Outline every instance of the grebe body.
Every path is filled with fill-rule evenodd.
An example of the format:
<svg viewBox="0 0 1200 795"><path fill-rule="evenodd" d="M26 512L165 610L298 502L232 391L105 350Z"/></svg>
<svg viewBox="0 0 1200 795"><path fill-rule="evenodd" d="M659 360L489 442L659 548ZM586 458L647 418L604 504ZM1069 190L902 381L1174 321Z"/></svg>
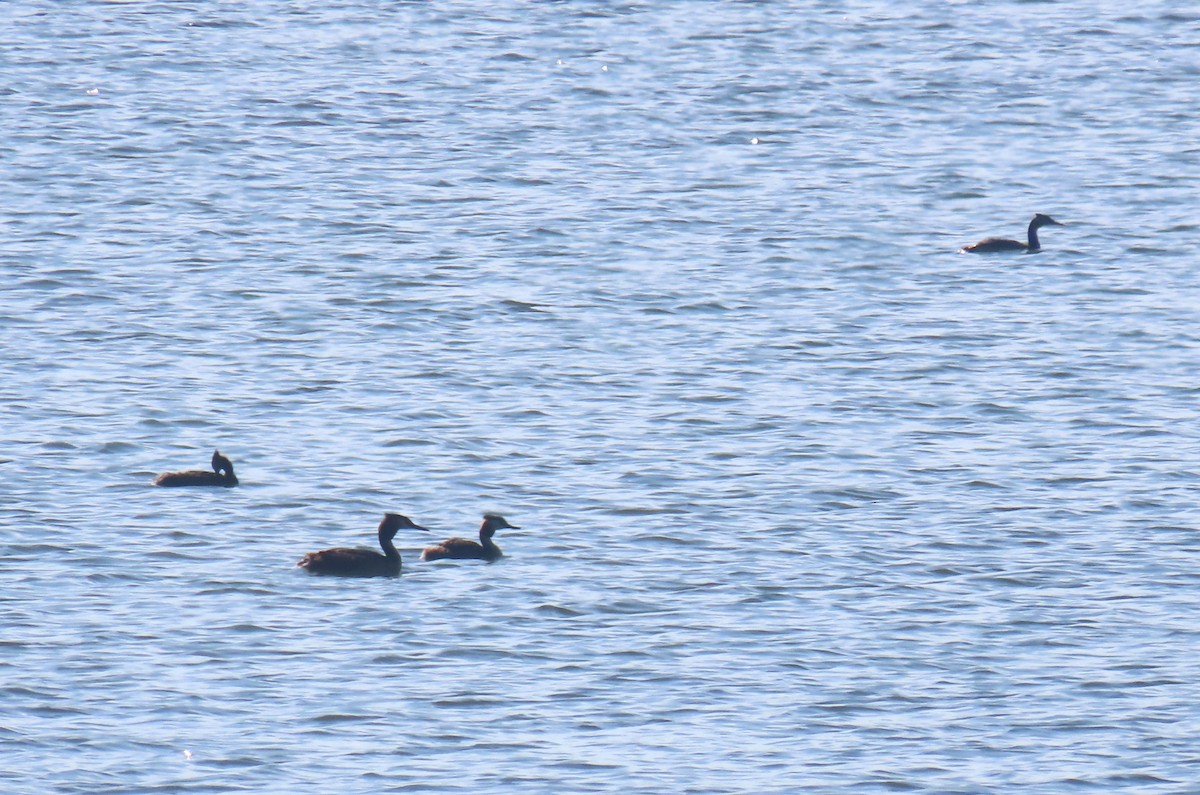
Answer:
<svg viewBox="0 0 1200 795"><path fill-rule="evenodd" d="M434 561L444 559L464 560L473 559L484 560L491 563L503 556L501 550L492 540L496 530L502 528L521 529L517 526L511 525L501 516L487 513L484 517L479 533L479 542L461 538L450 538L436 545L426 547L421 554L421 561Z"/></svg>

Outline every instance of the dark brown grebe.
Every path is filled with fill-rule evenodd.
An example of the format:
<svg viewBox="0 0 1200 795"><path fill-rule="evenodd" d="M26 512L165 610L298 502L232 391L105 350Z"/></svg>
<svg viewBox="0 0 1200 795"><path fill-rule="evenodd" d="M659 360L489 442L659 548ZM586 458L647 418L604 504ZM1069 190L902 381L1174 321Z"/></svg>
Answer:
<svg viewBox="0 0 1200 795"><path fill-rule="evenodd" d="M159 476L153 481L153 485L167 487L200 486L211 486L230 487L238 485L238 480L234 472L231 461L215 449L211 461L212 471L195 470L165 473Z"/></svg>
<svg viewBox="0 0 1200 795"><path fill-rule="evenodd" d="M386 513L378 528L378 541L385 554L362 548L335 548L307 554L296 564L312 574L351 577L398 577L401 570L401 558L392 541L399 529L428 530L413 523L408 517L393 513Z"/></svg>
<svg viewBox="0 0 1200 795"><path fill-rule="evenodd" d="M485 560L490 563L502 557L502 552L492 539L496 530L502 528L521 529L517 526L511 525L501 516L493 514L485 514L479 533L480 543L461 538L451 538L433 546L426 547L422 552L421 561L433 561L441 559L476 559Z"/></svg>
<svg viewBox="0 0 1200 795"><path fill-rule="evenodd" d="M1027 232L1028 242L1024 243L1013 239L988 238L964 247L960 250L965 253L1031 252L1035 252L1041 249L1037 233L1038 229L1046 225L1064 225L1047 215L1039 213L1030 221Z"/></svg>

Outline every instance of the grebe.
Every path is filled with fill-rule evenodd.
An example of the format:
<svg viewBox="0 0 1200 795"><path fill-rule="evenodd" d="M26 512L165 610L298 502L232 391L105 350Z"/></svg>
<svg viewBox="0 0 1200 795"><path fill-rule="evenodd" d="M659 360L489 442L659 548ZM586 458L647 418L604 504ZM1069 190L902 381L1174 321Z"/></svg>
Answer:
<svg viewBox="0 0 1200 795"><path fill-rule="evenodd" d="M214 450L211 462L212 471L195 470L165 473L159 476L153 481L153 485L167 487L200 486L213 486L230 487L238 485L238 480L234 472L231 460L220 454L219 450Z"/></svg>
<svg viewBox="0 0 1200 795"><path fill-rule="evenodd" d="M393 513L386 513L378 528L378 541L385 554L362 548L335 548L307 554L296 564L312 574L351 577L399 576L401 569L401 558L392 541L399 529L428 530L410 521L408 517Z"/></svg>
<svg viewBox="0 0 1200 795"><path fill-rule="evenodd" d="M962 248L961 253L973 253L1022 252L1035 252L1041 249L1037 233L1038 228L1048 225L1064 225L1047 215L1038 213L1030 221L1027 234L1028 242L1024 243L1013 239L988 238Z"/></svg>
<svg viewBox="0 0 1200 795"><path fill-rule="evenodd" d="M441 559L476 559L485 560L490 563L502 557L502 552L492 539L496 530L502 528L521 529L517 526L511 525L501 516L493 514L485 514L479 533L480 543L461 538L451 538L433 546L426 547L421 554L421 561L433 561Z"/></svg>

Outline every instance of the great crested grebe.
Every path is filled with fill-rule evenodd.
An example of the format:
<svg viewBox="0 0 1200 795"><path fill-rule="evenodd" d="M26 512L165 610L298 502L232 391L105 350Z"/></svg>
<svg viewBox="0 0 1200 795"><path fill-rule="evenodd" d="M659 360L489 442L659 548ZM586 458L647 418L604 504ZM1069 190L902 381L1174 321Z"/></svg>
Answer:
<svg viewBox="0 0 1200 795"><path fill-rule="evenodd" d="M497 529L505 528L516 529L521 528L510 524L501 516L494 514L485 514L479 533L480 542L459 538L451 538L422 550L421 561L433 561L443 559L475 559L484 560L490 563L502 557L502 552L492 539Z"/></svg>
<svg viewBox="0 0 1200 795"><path fill-rule="evenodd" d="M1028 242L1024 243L1016 240L999 238L988 238L962 248L960 252L967 253L1033 252L1040 250L1040 242L1036 231L1043 226L1050 225L1064 225L1047 215L1039 213L1033 217L1028 226L1027 234Z"/></svg>
<svg viewBox="0 0 1200 795"><path fill-rule="evenodd" d="M196 470L173 472L168 472L160 475L153 481L153 485L165 487L206 486L231 487L238 485L238 480L234 472L231 460L220 454L219 450L214 450L211 462L212 471Z"/></svg>
<svg viewBox="0 0 1200 795"><path fill-rule="evenodd" d="M378 528L378 540L384 554L361 548L336 548L309 553L296 564L312 574L351 577L398 577L401 570L401 558L392 541L399 529L428 530L411 521L407 516L386 512Z"/></svg>

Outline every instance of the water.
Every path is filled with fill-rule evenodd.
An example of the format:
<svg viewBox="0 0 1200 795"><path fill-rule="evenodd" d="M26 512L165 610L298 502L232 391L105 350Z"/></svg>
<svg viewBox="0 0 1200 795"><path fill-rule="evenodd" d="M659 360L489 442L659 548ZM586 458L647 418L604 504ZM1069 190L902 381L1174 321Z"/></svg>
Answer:
<svg viewBox="0 0 1200 795"><path fill-rule="evenodd" d="M1179 792L1194 792L1197 728L1197 332L1195 184L1200 175L1196 89L1200 18L1184 4L1033 3L440 3L16 3L3 15L0 438L0 756L8 793L287 793L332 786L345 793ZM292 565L307 550L369 542L385 510L402 511L441 536L471 534L486 510L522 526L496 537L508 556L496 564L419 564L422 533L400 535L406 571L398 582L311 579ZM233 459L243 486L226 492L152 489L156 472L204 466L215 446ZM1038 256L970 257L955 249L986 235L1019 236L1034 211L1055 215Z"/></svg>

